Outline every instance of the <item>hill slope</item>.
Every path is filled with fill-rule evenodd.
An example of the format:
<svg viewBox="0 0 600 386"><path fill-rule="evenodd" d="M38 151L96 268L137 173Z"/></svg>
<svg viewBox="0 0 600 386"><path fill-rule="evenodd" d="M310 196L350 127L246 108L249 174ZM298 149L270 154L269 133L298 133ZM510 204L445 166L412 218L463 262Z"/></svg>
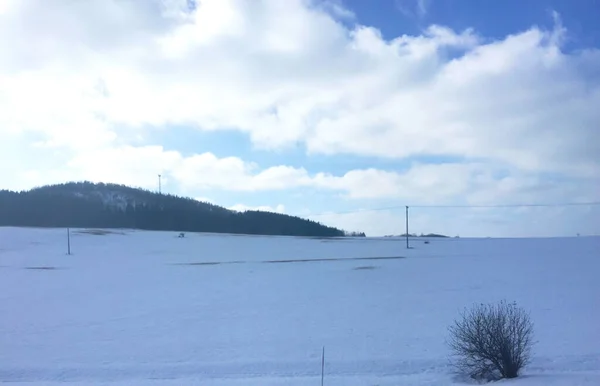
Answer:
<svg viewBox="0 0 600 386"><path fill-rule="evenodd" d="M177 196L160 194L148 191L115 184L80 182L41 187L22 192L0 191L0 226L74 227L124 228L225 233L335 237L345 235L344 231L309 220L287 215L258 211L236 212L211 204Z"/></svg>

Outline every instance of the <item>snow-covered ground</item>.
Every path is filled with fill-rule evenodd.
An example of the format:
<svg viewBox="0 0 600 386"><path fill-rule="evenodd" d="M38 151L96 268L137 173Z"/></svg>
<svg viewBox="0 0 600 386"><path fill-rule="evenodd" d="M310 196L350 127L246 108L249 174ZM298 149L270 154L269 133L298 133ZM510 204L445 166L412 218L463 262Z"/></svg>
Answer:
<svg viewBox="0 0 600 386"><path fill-rule="evenodd" d="M66 232L62 229L0 228L0 382L16 382L20 385L149 385L211 385L215 386L320 385L321 351L325 345L325 386L459 385L447 363L446 330L462 308L475 302L514 301L531 311L537 334L533 361L522 378L502 383L516 385L600 385L600 238L506 239L432 239L430 244L412 239L413 249L407 250L402 239L323 239L200 234L187 233L185 238L177 238L177 233L131 231L103 234L71 232L72 255L66 255Z"/></svg>

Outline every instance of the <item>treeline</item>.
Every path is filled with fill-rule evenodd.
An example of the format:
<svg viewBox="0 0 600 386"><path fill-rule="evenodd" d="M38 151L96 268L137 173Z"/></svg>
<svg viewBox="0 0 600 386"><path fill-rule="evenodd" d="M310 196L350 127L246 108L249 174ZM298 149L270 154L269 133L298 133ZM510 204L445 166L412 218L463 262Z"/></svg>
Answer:
<svg viewBox="0 0 600 386"><path fill-rule="evenodd" d="M418 237L431 238L448 238L449 236L438 234L433 233L425 234L421 233L421 234L410 233L409 232L408 237L414 237L414 238ZM383 237L405 237L408 235L405 233L398 235L386 235Z"/></svg>
<svg viewBox="0 0 600 386"><path fill-rule="evenodd" d="M166 195L121 185L84 182L47 186L22 192L0 191L0 226L61 227L84 228L132 228L136 229L249 234L333 237L345 236L345 231L310 220L282 214L258 211L235 212L212 204L173 195Z"/></svg>

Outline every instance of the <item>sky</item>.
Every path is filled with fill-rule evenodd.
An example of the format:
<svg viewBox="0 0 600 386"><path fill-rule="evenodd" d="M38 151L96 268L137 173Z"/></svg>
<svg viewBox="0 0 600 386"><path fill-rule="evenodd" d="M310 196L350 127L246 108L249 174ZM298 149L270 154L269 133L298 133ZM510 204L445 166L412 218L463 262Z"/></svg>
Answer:
<svg viewBox="0 0 600 386"><path fill-rule="evenodd" d="M600 235L600 205L564 205L600 202L600 0L507 0L503 1L443 0L0 0L0 189L24 190L39 186L70 181L110 182L156 190L160 173L163 192L191 197L237 210L258 209L296 215L371 236L404 233L406 205L410 207L410 232L485 237ZM549 205L529 207L503 207L522 204Z"/></svg>

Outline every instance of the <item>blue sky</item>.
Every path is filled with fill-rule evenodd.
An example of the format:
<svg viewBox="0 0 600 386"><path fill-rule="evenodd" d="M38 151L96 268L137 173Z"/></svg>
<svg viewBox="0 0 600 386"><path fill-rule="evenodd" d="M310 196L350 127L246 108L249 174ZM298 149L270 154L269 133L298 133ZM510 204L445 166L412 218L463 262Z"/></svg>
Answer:
<svg viewBox="0 0 600 386"><path fill-rule="evenodd" d="M387 0L276 1L224 0L149 2L94 0L83 3L0 0L0 111L0 150L6 160L0 167L4 188L19 189L74 180L113 182L156 189L158 173L163 175L163 190L202 199L234 209L257 208L308 217L349 230L366 231L370 236L403 232L403 206L600 202L600 136L598 132L600 96L600 11L596 0L565 1ZM600 233L599 206L557 207L522 209L414 208L414 231L481 236L549 236Z"/></svg>
<svg viewBox="0 0 600 386"><path fill-rule="evenodd" d="M363 24L377 26L385 37L390 39L403 34L417 34L431 24L441 24L457 30L472 28L490 39L500 39L508 35L524 31L535 25L551 29L553 25L552 12L558 12L563 22L569 29L571 41L567 47L571 48L597 46L600 42L600 27L597 22L598 14L598 2L594 0L535 0L521 1L517 0L495 1L461 0L422 0L421 3L425 5L426 13L419 12L419 0L398 1L394 0L374 0L369 2L358 0L345 0L345 4L356 13L357 20Z"/></svg>

